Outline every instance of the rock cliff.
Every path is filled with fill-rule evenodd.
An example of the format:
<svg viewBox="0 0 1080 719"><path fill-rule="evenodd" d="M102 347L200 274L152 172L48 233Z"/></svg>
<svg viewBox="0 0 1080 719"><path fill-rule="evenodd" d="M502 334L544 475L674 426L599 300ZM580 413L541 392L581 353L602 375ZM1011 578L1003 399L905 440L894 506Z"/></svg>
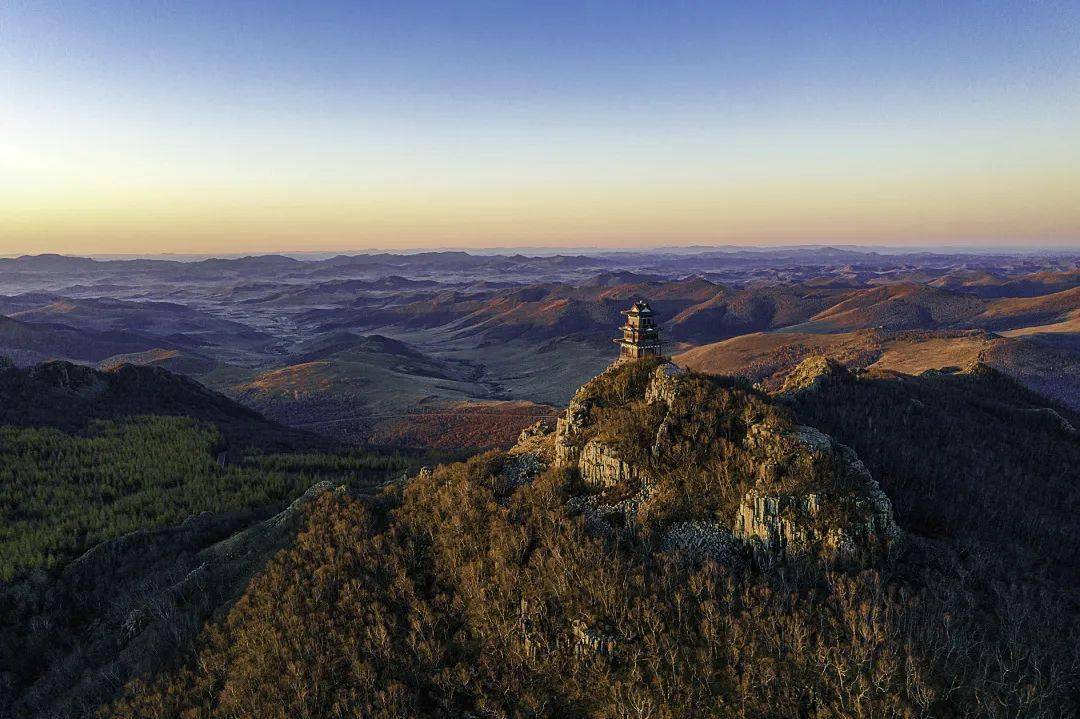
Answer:
<svg viewBox="0 0 1080 719"><path fill-rule="evenodd" d="M734 526L735 536L749 543L759 556L771 558L817 556L832 564L856 562L866 564L888 553L900 536L890 501L852 450L812 427L796 425L784 431L760 423L749 428L744 444L754 459L759 479L742 498Z"/></svg>
<svg viewBox="0 0 1080 719"><path fill-rule="evenodd" d="M589 418L589 405L576 395L571 400L563 416L557 420L554 448L555 463L559 465L568 465L576 463L580 455L582 445L578 440L587 426Z"/></svg>
<svg viewBox="0 0 1080 719"><path fill-rule="evenodd" d="M576 465L584 482L595 487L609 487L641 480L642 466L628 462L620 457L617 448L594 439L589 441L581 448Z"/></svg>

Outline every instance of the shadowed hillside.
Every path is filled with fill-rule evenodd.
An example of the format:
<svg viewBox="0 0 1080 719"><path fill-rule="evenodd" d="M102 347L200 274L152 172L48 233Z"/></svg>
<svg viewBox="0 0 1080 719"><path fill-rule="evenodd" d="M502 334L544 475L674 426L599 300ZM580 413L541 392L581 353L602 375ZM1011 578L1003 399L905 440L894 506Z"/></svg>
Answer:
<svg viewBox="0 0 1080 719"><path fill-rule="evenodd" d="M121 365L106 372L66 362L50 362L28 368L0 367L0 424L53 427L68 432L78 432L86 429L95 420L111 420L151 414L189 417L215 425L229 444L279 449L312 446L328 446L328 442L311 435L281 426L192 380L157 367Z"/></svg>
<svg viewBox="0 0 1080 719"><path fill-rule="evenodd" d="M282 508L317 483L365 495L417 468L428 458L416 453L332 449L326 441L283 428L188 379L158 369L123 366L107 373L58 361L23 370L0 366L0 716L88 716L128 677L166 666L191 643L211 614L231 605L272 553L290 544L301 519L300 502L291 509Z"/></svg>
<svg viewBox="0 0 1080 719"><path fill-rule="evenodd" d="M1029 391L987 365L977 364L963 372L946 373L930 371L916 377L878 370L856 374L814 357L796 369L796 382L789 378L781 394L800 419L822 429L856 450L893 500L900 525L920 534L970 543L972 550L992 555L995 562L1008 563L1017 573L1056 576L1073 585L1080 579L1080 524L1073 520L1080 508L1080 430L1080 415Z"/></svg>
<svg viewBox="0 0 1080 719"><path fill-rule="evenodd" d="M130 332L82 330L56 323L25 323L0 315L0 354L8 356L21 366L29 365L52 359L66 359L87 362L95 362L117 354L142 352L157 346L159 342Z"/></svg>

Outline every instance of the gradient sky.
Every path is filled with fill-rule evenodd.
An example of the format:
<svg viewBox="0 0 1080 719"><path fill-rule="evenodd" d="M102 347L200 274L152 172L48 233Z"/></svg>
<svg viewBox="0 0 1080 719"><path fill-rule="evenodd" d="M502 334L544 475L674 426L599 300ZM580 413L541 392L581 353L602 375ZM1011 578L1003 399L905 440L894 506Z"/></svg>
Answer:
<svg viewBox="0 0 1080 719"><path fill-rule="evenodd" d="M836 243L1038 245L1080 245L1080 3L1072 2L562 2L280 2L117 0L0 0L0 253L247 252L425 247Z"/></svg>

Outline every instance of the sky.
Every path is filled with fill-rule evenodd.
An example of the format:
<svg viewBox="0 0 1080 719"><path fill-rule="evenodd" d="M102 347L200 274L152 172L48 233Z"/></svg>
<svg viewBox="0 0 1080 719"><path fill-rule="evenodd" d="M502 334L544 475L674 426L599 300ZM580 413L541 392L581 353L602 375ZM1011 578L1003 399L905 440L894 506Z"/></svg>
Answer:
<svg viewBox="0 0 1080 719"><path fill-rule="evenodd" d="M223 253L464 247L610 247L827 243L1080 247L1080 2L701 2L657 1L284 2L117 0L0 0L0 254Z"/></svg>

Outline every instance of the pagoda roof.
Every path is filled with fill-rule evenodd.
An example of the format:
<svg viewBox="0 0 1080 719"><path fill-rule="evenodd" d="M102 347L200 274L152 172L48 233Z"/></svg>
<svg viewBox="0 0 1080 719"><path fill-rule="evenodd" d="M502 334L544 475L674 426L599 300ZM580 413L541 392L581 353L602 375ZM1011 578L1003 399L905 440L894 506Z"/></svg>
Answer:
<svg viewBox="0 0 1080 719"><path fill-rule="evenodd" d="M629 310L625 310L624 313L629 314L652 314L653 311L646 300L637 300Z"/></svg>

